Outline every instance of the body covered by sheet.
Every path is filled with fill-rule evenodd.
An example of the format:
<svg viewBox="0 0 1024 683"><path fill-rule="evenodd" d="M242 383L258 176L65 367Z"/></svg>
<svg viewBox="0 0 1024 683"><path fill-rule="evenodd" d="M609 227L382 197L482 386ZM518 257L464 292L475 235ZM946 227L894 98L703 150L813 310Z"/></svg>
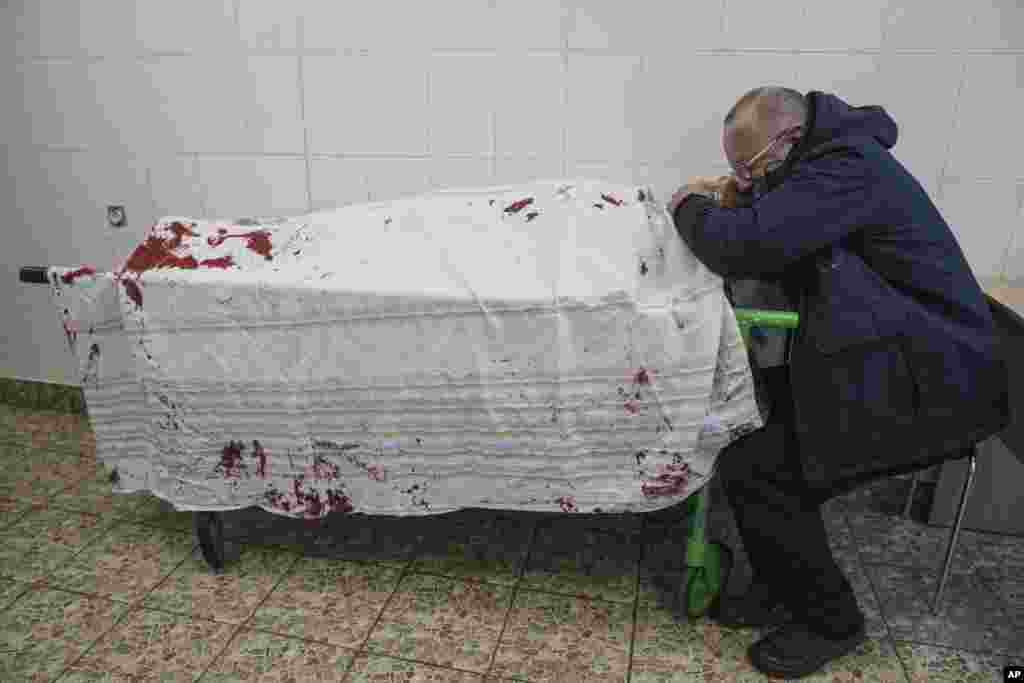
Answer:
<svg viewBox="0 0 1024 683"><path fill-rule="evenodd" d="M225 510L257 505L278 514L317 518L336 511L399 515L433 514L466 507L592 512L647 511L677 503L706 484L721 448L760 424L747 357L719 278L702 266L678 238L662 205L645 189L579 179L434 194L382 203L358 205L291 218L209 221L170 217L159 222L126 262L107 272L88 268L51 268L50 280L69 348L80 362L84 392L100 459L114 470L115 491L149 491L182 510Z"/></svg>

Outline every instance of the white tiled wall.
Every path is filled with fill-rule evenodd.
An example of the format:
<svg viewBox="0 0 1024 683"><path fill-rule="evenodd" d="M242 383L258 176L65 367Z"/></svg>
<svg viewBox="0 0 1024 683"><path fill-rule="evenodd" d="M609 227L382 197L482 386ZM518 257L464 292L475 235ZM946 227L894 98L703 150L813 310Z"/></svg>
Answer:
<svg viewBox="0 0 1024 683"><path fill-rule="evenodd" d="M708 3L587 0L375 0L371 2L308 0L102 0L10 0L0 3L0 129L6 168L0 187L0 234L4 240L0 320L26 320L0 332L0 375L72 382L45 290L16 283L18 265L122 260L152 222L162 215L236 216L300 212L421 192L430 188L510 183L577 173L652 185L665 198L692 174L727 172L720 146L721 117L741 93L756 85L775 84L834 92L853 104L883 104L902 127L895 154L919 179L945 214L979 277L1024 278L1024 151L1019 122L1024 106L1024 5L1018 0L983 0L939 6L930 0L803 1L717 0ZM130 226L118 233L104 227L105 205L126 204Z"/></svg>

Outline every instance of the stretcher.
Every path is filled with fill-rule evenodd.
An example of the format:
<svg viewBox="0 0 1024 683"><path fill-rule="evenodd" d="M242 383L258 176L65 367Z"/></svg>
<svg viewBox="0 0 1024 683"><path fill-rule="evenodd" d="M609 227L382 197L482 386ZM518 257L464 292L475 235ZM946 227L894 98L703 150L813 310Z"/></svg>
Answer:
<svg viewBox="0 0 1024 683"><path fill-rule="evenodd" d="M690 614L704 614L722 589L725 548L706 539L707 487L720 449L762 424L742 337L754 326L792 325L793 317L761 311L732 313L719 280L686 250L649 188L627 188L597 181L578 180L456 191L288 218L205 221L170 216L160 221L124 263L111 268L47 266L22 268L21 281L50 285L69 350L76 358L99 459L112 468L115 493L148 492L192 515L200 550L213 572L225 571L223 512L255 506L276 514L315 519L334 512L426 516L468 507L582 513L655 511L684 502L690 531L686 552L690 573L687 597Z"/></svg>

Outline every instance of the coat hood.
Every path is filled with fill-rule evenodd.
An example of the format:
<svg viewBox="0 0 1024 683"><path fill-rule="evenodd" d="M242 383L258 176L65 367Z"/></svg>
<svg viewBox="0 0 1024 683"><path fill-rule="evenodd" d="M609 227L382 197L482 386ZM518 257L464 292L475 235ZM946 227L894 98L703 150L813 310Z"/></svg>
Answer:
<svg viewBox="0 0 1024 683"><path fill-rule="evenodd" d="M898 134L898 126L883 107L877 105L856 107L851 106L837 96L812 90L807 96L809 106L808 119L811 130L808 136L806 148L813 148L843 137L871 137L888 150L896 144Z"/></svg>

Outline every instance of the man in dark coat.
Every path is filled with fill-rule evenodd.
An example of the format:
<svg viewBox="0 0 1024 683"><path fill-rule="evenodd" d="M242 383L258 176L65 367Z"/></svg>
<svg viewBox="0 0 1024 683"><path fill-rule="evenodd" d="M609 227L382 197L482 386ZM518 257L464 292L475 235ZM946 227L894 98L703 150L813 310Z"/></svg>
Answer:
<svg viewBox="0 0 1024 683"><path fill-rule="evenodd" d="M750 659L763 673L797 678L854 649L864 638L864 620L850 586L831 555L820 509L821 503L868 480L917 470L968 454L974 444L1002 430L1009 422L1006 372L992 318L984 296L951 231L921 185L888 151L897 143L897 125L880 106L852 107L832 94L762 87L744 95L726 118L722 142L739 190L747 195L746 207L725 208L708 195L710 179L696 178L668 202L678 233L700 260L723 278L779 281L800 315L800 326L788 352L788 399L775 406L764 428L745 437L721 454L717 466L755 576L748 594L723 605L720 620L733 626L782 626L751 646Z"/></svg>

